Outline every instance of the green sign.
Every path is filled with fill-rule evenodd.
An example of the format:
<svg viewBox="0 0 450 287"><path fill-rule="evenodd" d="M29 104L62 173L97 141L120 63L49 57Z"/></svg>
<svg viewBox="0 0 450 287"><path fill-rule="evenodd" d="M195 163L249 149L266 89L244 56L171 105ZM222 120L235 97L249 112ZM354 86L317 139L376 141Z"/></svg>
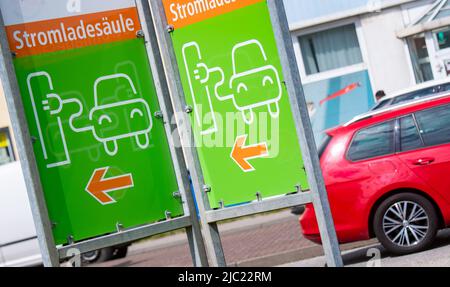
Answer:
<svg viewBox="0 0 450 287"><path fill-rule="evenodd" d="M194 129L196 144L205 181L212 188L208 194L211 207L216 208L222 205L228 206L256 200L257 195L265 198L292 193L298 191L298 187L307 188L307 181L294 121L284 80L268 8L266 1L258 0L224 1L207 1L165 0L164 4L168 23L174 27L172 37L187 104L192 107L191 122Z"/></svg>
<svg viewBox="0 0 450 287"><path fill-rule="evenodd" d="M163 121L153 115L160 110L149 64L144 39L137 37L140 26L136 8L129 7L124 9L91 12L86 11L80 16L61 17L56 19L48 18L44 26L32 19L24 25L7 25L7 31L15 37L10 39L11 48L17 55L14 63L40 174L56 244L66 244L70 238L77 241L116 232L118 227L127 228L155 222L165 218L168 211L174 218L183 214L182 202L173 194L179 191ZM97 1L100 7L107 5L101 1ZM35 42L31 40L34 32Z"/></svg>

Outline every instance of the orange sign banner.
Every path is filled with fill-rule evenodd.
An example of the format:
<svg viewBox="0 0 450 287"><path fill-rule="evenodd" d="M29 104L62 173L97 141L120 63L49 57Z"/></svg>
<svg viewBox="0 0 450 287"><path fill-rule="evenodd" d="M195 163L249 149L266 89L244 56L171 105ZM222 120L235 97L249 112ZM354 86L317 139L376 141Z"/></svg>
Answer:
<svg viewBox="0 0 450 287"><path fill-rule="evenodd" d="M136 38L136 34L141 28L137 11L135 7L130 8L63 18L7 26L6 29L11 50L15 53L17 57L21 57L77 48L108 43Z"/></svg>
<svg viewBox="0 0 450 287"><path fill-rule="evenodd" d="M211 18L260 2L265 0L163 0L166 15L168 24L173 26L175 29L184 27Z"/></svg>

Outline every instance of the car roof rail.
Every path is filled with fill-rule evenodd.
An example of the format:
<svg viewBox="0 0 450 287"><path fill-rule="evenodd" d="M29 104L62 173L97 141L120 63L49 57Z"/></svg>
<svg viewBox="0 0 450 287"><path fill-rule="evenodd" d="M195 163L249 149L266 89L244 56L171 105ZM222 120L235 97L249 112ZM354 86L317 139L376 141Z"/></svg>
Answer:
<svg viewBox="0 0 450 287"><path fill-rule="evenodd" d="M450 80L447 78L444 79L436 80L429 81L411 86L405 89L399 90L394 93L383 98L383 100L391 100L403 95L414 92L420 90L434 87L439 86L450 84Z"/></svg>

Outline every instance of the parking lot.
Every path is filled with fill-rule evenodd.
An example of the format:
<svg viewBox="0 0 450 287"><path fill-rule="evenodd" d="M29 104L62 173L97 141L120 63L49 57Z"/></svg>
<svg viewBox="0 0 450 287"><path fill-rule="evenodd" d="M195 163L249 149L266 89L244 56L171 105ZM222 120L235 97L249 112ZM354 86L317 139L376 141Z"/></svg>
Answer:
<svg viewBox="0 0 450 287"><path fill-rule="evenodd" d="M303 238L298 227L297 216L291 214L289 210L259 216L255 218L248 218L229 223L221 224L220 228L224 235L222 239L229 266L240 267L256 266L261 267L322 267L326 266L321 247ZM439 233L436 241L431 248L423 252L402 256L395 256L386 251L376 240L372 240L341 245L345 267L450 267L450 230L444 230ZM133 244L130 248L128 256L123 259L92 265L90 267L151 267L160 266L183 267L191 267L192 263L184 232L155 239L151 239Z"/></svg>
<svg viewBox="0 0 450 287"><path fill-rule="evenodd" d="M323 254L322 247L307 240L301 234L298 220L298 216L291 214L289 209L284 211L272 213L221 224L219 228L223 235L222 241L228 266L243 267L271 267L316 257ZM179 233L156 239L151 239L133 244L129 250L129 255L125 258L118 260L92 265L96 267L154 267L159 266L182 267L191 267L192 263L185 233ZM344 251L373 244L373 240L340 246Z"/></svg>
<svg viewBox="0 0 450 287"><path fill-rule="evenodd" d="M378 243L344 252L343 255L344 264L348 267L450 267L450 230L444 230L439 233L436 241L431 248L425 251L409 255L401 256L394 256L390 254ZM317 257L282 265L284 267L322 267L326 265L323 257Z"/></svg>

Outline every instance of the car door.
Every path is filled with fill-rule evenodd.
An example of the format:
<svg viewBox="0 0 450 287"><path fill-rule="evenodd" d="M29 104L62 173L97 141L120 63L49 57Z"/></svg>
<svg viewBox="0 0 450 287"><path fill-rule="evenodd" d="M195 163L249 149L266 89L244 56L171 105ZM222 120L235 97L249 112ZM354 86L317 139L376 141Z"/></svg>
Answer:
<svg viewBox="0 0 450 287"><path fill-rule="evenodd" d="M25 266L38 264L41 260L38 242L36 237L36 233L29 204L21 168L19 162L16 162L0 166L0 230L8 232L0 232L0 242L2 257L6 266Z"/></svg>
<svg viewBox="0 0 450 287"><path fill-rule="evenodd" d="M348 222L348 217L353 217L351 224L357 225L364 224L361 222L367 220L357 215L366 213L371 197L367 196L380 189L381 186L388 186L397 179L397 171L402 164L400 160L395 157L395 120L390 120L385 122L364 128L356 132L353 137L345 156L347 161L342 161L330 168L324 167L324 175L326 180L330 198L330 202L338 202L340 207L347 212L333 214L336 222ZM343 143L339 143L335 145L337 151L346 145ZM348 225L347 228L352 229Z"/></svg>
<svg viewBox="0 0 450 287"><path fill-rule="evenodd" d="M445 105L421 111L409 116L400 119L400 152L398 156L412 171L449 202L450 202L450 181L449 177L450 173L450 105Z"/></svg>

